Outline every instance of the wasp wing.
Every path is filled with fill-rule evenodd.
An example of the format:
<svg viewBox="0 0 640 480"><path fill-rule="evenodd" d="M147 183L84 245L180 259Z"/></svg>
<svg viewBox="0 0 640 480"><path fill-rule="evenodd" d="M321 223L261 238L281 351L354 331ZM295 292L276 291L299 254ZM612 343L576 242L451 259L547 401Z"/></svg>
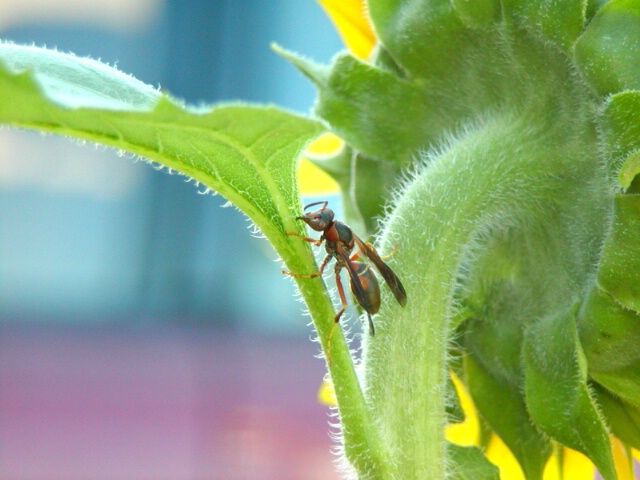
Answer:
<svg viewBox="0 0 640 480"><path fill-rule="evenodd" d="M390 267L382 260L373 246L362 241L358 236L354 234L354 238L358 247L368 258L375 266L382 276L398 302L402 307L406 306L407 300L406 292L401 282Z"/></svg>
<svg viewBox="0 0 640 480"><path fill-rule="evenodd" d="M369 299L361 282L360 278L351 261L349 256L343 248L339 244L336 250L336 252L340 259L340 263L346 267L351 280L351 290L359 304L367 314L369 326L369 331L371 336L375 336L375 330L371 315L372 313L372 306L369 301Z"/></svg>
<svg viewBox="0 0 640 480"><path fill-rule="evenodd" d="M371 308L365 292L358 275L350 260L349 256L339 243L336 249L336 253L339 258L339 263L347 269L353 288L353 292L358 302L367 313L369 313Z"/></svg>

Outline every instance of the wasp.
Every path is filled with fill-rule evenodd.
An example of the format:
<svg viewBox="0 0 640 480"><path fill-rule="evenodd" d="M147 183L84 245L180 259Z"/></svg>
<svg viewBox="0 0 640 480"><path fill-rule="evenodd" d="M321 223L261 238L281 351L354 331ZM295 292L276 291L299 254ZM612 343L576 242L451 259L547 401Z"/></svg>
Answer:
<svg viewBox="0 0 640 480"><path fill-rule="evenodd" d="M308 238L297 233L289 233L317 246L325 244L327 255L322 263L318 272L310 275L300 275L285 271L282 272L297 278L313 278L321 276L332 257L336 261L335 270L335 280L342 306L335 317L334 324L329 336L330 339L334 329L347 307L345 292L340 277L340 272L344 267L350 276L350 287L353 294L358 303L367 314L370 334L374 336L375 332L372 316L379 311L380 303L380 288L377 278L369 264L357 260L363 255L374 265L389 287L399 304L404 307L407 301L407 295L401 282L394 272L380 257L372 244L363 242L345 223L334 220L334 211L327 207L328 201L322 201L309 204L304 207L304 214L295 218L304 221L311 229L323 233L319 239ZM318 210L306 212L310 207L321 205ZM357 250L352 254L356 246Z"/></svg>

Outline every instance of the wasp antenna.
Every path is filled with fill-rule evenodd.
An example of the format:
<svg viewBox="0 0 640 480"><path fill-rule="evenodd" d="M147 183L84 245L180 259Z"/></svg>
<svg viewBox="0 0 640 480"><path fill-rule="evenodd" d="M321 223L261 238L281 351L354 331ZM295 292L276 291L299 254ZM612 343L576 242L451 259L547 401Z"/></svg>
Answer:
<svg viewBox="0 0 640 480"><path fill-rule="evenodd" d="M318 201L320 202L315 202L307 205L304 207L304 211L305 211L310 207L323 204L322 205L324 206L320 209L323 210L327 207L328 203L328 201Z"/></svg>

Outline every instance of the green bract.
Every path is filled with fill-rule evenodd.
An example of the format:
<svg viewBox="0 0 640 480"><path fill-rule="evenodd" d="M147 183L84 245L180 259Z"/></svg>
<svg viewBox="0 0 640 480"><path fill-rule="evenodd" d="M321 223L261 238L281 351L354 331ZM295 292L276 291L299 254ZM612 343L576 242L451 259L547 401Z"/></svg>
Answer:
<svg viewBox="0 0 640 480"><path fill-rule="evenodd" d="M338 332L332 337L330 369L340 410L345 457L359 478L494 479L499 475L478 450L445 443L445 424L463 419L447 377L451 367L461 374L486 427L500 436L513 452L528 480L539 480L555 444L568 446L589 456L605 480L617 478L608 435L640 448L640 191L640 81L640 0L587 1L569 0L370 0L368 10L380 42L370 63L341 52L329 66L321 66L281 50L319 89L315 112L324 125L271 107L228 105L197 112L102 64L40 49L0 45L0 122L78 137L128 150L183 172L224 195L248 215L273 244L291 271L304 274L316 270L308 244L286 234L302 227L293 218L301 212L295 180L296 161L303 146L326 127L344 138L348 146L333 158L318 162L343 185L348 221L362 237L380 231L377 243L382 254L399 247L389 264L407 287L408 305L401 309L385 287L375 337L365 337L360 378L356 376L347 346ZM321 279L297 279L324 347L335 314Z"/></svg>

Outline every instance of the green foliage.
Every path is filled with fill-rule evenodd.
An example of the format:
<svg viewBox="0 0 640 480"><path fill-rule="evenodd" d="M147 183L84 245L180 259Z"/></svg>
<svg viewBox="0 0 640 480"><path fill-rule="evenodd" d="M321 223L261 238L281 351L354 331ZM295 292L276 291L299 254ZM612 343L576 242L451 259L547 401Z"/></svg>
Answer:
<svg viewBox="0 0 640 480"><path fill-rule="evenodd" d="M542 478L544 468L552 452L552 448L549 439L538 430L529 420L529 414L518 386L502 379L496 378L479 364L469 355L465 360L466 375L468 387L477 407L482 413L484 419L501 438L510 449L519 462L527 478L534 479Z"/></svg>
<svg viewBox="0 0 640 480"><path fill-rule="evenodd" d="M574 312L556 317L542 319L526 331L523 350L525 371L525 397L528 410L532 420L541 430L562 444L579 451L591 458L605 480L615 479L616 475L611 454L608 433L594 403L587 385L587 366L578 341Z"/></svg>
<svg viewBox="0 0 640 480"><path fill-rule="evenodd" d="M610 427L613 434L628 445L636 449L640 448L640 410L616 397L595 383L592 387L596 400Z"/></svg>
<svg viewBox="0 0 640 480"><path fill-rule="evenodd" d="M604 5L597 13L575 45L575 59L592 87L600 94L604 96L626 90L640 89L640 73L637 68L640 57L640 52L637 47L638 35L638 27L640 23L640 5L635 0L612 0Z"/></svg>
<svg viewBox="0 0 640 480"><path fill-rule="evenodd" d="M183 173L219 192L248 214L267 236L283 235L288 231L297 230L292 217L297 213L299 206L295 169L297 157L307 142L323 130L317 123L274 108L262 108L240 105L223 106L207 111L199 111L182 106L156 90L101 63L51 51L2 43L0 47L0 58L4 66L0 78L0 121L16 126L30 128L91 140L135 153Z"/></svg>
<svg viewBox="0 0 640 480"><path fill-rule="evenodd" d="M448 453L452 459L452 464L448 478L451 480L500 480L499 470L496 466L487 461L479 449L472 447L464 447L453 444L448 444Z"/></svg>
<svg viewBox="0 0 640 480"><path fill-rule="evenodd" d="M327 69L287 55L316 83L320 94L314 111L353 147L350 158L335 159L329 167L349 192L375 175L376 162L387 191L371 190L367 196L345 196L351 211L379 215L390 201L394 206L383 227L382 245L401 245L392 262L407 285L410 304L406 312L384 302L381 318L394 318L388 325L378 320L380 334L365 345L366 390L386 442L405 454L422 450L424 468L442 453L438 446L423 445L412 436L413 448L402 440L409 417L434 439L437 429L417 412L442 408L434 393L424 400L412 386L434 381L440 367L440 382L446 382L445 365L431 345L444 343L457 323L465 358L465 381L483 418L514 452L528 479L540 479L551 450L550 439L588 454L606 479L616 478L608 438L609 428L629 442L637 442L635 428L620 419L633 418L640 396L640 364L637 359L637 247L639 211L635 207L639 173L640 103L637 88L640 19L638 1L524 1L370 0L368 9L381 43L370 65L340 54ZM405 166L418 160L418 173L408 181L386 165ZM410 477L417 469L415 463L402 472ZM367 157L366 169L358 169L362 157Z"/></svg>

